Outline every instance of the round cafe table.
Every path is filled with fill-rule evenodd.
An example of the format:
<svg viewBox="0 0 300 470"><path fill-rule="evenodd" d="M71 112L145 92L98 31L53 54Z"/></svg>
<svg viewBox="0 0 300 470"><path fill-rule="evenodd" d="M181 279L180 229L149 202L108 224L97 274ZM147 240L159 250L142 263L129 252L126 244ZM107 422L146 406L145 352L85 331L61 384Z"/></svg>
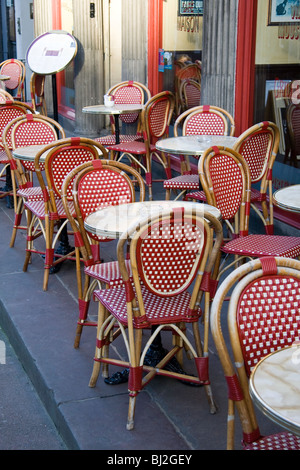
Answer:
<svg viewBox="0 0 300 470"><path fill-rule="evenodd" d="M200 156L207 149L213 146L222 146L232 148L237 139L237 138L230 136L197 135L191 135L187 136L182 136L172 137L164 139L159 140L156 144L156 148L161 151L167 153L175 154L188 155Z"/></svg>
<svg viewBox="0 0 300 470"><path fill-rule="evenodd" d="M274 192L273 197L274 204L279 207L288 211L300 213L300 184L285 187Z"/></svg>
<svg viewBox="0 0 300 470"><path fill-rule="evenodd" d="M296 342L293 346L282 349L272 353L261 360L252 371L249 382L249 389L251 397L258 408L271 420L291 432L300 436L300 344Z"/></svg>
<svg viewBox="0 0 300 470"><path fill-rule="evenodd" d="M116 144L120 144L120 134L119 115L124 114L141 112L144 106L140 104L117 104L112 106L98 105L85 106L82 110L83 113L110 115L114 117L115 127Z"/></svg>
<svg viewBox="0 0 300 470"><path fill-rule="evenodd" d="M180 207L193 208L198 213L203 213L203 210L206 210L213 214L216 218L220 219L221 215L219 209L207 204L200 204L187 201L169 201L164 200L160 201L153 201L137 202L106 207L95 212L86 217L84 223L86 230L100 237L119 238L129 227L135 223L137 224L144 218L148 216L154 215L165 210Z"/></svg>

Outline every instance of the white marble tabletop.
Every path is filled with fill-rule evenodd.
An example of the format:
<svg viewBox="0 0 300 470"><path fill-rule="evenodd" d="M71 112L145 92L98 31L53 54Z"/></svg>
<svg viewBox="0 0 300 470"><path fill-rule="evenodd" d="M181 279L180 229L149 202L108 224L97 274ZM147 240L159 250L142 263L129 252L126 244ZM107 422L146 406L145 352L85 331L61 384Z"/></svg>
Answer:
<svg viewBox="0 0 300 470"><path fill-rule="evenodd" d="M29 161L34 161L35 157L40 150L46 146L44 145L31 145L29 146L16 148L16 149L12 151L13 157L20 160ZM41 157L40 161L44 161L46 157L47 153L46 151Z"/></svg>
<svg viewBox="0 0 300 470"><path fill-rule="evenodd" d="M300 435L300 344L299 342L290 347L279 350L267 356L260 361L253 370L250 377L249 386L250 394L254 402L261 411L273 421L295 434Z"/></svg>
<svg viewBox="0 0 300 470"><path fill-rule="evenodd" d="M117 115L129 113L134 113L139 112L145 107L141 104L116 104L112 106L107 106L100 104L98 105L85 106L82 110L82 112L86 113L95 114L106 114Z"/></svg>
<svg viewBox="0 0 300 470"><path fill-rule="evenodd" d="M190 135L188 136L184 136L172 137L164 139L159 140L156 144L156 148L161 151L174 154L191 155L200 155L207 149L213 146L222 146L232 148L237 139L231 136L222 136L200 135Z"/></svg>
<svg viewBox="0 0 300 470"><path fill-rule="evenodd" d="M283 209L293 212L300 212L300 184L297 184L280 189L274 192L273 196L274 204Z"/></svg>
<svg viewBox="0 0 300 470"><path fill-rule="evenodd" d="M142 219L170 208L182 207L193 208L199 213L205 209L211 213L217 218L220 218L220 213L218 209L207 204L201 204L185 201L152 201L138 202L127 204L122 204L114 206L110 206L99 210L91 214L86 218L84 223L86 230L98 236L112 238L119 238L132 224L137 223Z"/></svg>

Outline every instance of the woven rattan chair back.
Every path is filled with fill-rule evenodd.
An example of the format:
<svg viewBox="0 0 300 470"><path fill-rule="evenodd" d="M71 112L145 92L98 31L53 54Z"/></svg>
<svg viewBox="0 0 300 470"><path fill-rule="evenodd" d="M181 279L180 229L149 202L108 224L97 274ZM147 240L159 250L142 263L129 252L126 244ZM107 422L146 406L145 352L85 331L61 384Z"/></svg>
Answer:
<svg viewBox="0 0 300 470"><path fill-rule="evenodd" d="M201 83L193 79L186 79L181 82L180 86L179 93L181 104L181 108L182 112L183 112L194 107L200 106L201 90Z"/></svg>
<svg viewBox="0 0 300 470"><path fill-rule="evenodd" d="M297 158L300 153L300 105L291 103L287 110L287 114L286 118L287 122L287 128L288 140L290 148L289 147L289 152L286 152L285 161L288 159L288 154L290 151L290 161L293 166L298 167L298 162Z"/></svg>
<svg viewBox="0 0 300 470"><path fill-rule="evenodd" d="M24 103L16 101L12 102L7 102L0 105L0 136L2 137L3 132L6 126L12 121L18 117L24 115L28 113L34 113L33 109L28 106ZM8 139L10 138L7 134L6 138ZM11 135L11 129L8 134Z"/></svg>
<svg viewBox="0 0 300 470"><path fill-rule="evenodd" d="M279 129L276 124L266 121L257 124L251 127L242 134L238 139L233 148L245 158L249 167L251 180L251 184L260 183L260 190L251 188L251 202L253 207L265 225L266 233L273 234L273 215L272 192L272 170L278 151L280 138ZM258 209L257 204L262 205L263 213Z"/></svg>
<svg viewBox="0 0 300 470"><path fill-rule="evenodd" d="M210 274L222 242L222 225L215 217L205 211L197 212L195 208L163 211L140 221L139 225L128 229L120 238L117 250L118 260L123 280L123 285L114 289L109 289L95 293L102 306L108 309L111 315L101 326L103 310L99 309L99 336L97 344L96 363L90 383L90 387L95 385L99 371L97 364L102 361L101 346L106 344L106 338L102 339L102 333L106 333L106 327L110 321L109 331L116 320L121 328L129 356L129 364L123 361L122 366L129 365L129 403L127 429L131 430L134 425L134 410L137 395L157 373L172 377L173 373L164 368L172 356L180 352L185 343L195 361L198 377L177 373L176 378L203 384L208 398L211 414L216 410L209 382L208 357L209 285ZM160 331L166 327L178 335L179 341L174 340L174 348L154 367L143 367L145 355L150 345ZM142 349L142 329L153 327L151 336ZM200 315L203 315L204 328L203 349L201 343L198 326ZM193 341L189 341L184 331L187 323L193 324ZM127 243L130 239L130 263L132 275L126 263ZM200 305L203 295L205 300L202 313ZM103 362L110 361L105 356ZM124 328L128 331L128 339ZM148 373L143 377L143 371Z"/></svg>
<svg viewBox="0 0 300 470"><path fill-rule="evenodd" d="M145 197L145 186L141 175L133 168L120 162L102 159L84 163L74 168L65 178L62 187L62 200L65 212L72 228L76 242L76 262L78 294L79 315L74 345L77 349L80 342L83 326L95 324L88 317L90 301L96 286L103 287L114 287L122 283L122 279L117 262L101 263L100 254L100 242L106 242L110 240L87 232L84 225L84 220L90 213L108 206L136 202L136 186L138 186L139 201L143 201ZM82 260L84 265L84 286L81 270ZM73 196L70 202L70 195Z"/></svg>
<svg viewBox="0 0 300 470"><path fill-rule="evenodd" d="M253 367L264 357L270 353L299 341L300 335L299 305L300 287L300 261L284 258L265 257L248 262L235 270L228 276L224 280L218 289L211 308L211 329L225 376L228 388L228 412L227 449L233 449L235 444L234 439L234 407L238 410L242 426L244 446L249 449L261 449L300 448L300 439L288 433L280 433L280 435L261 437L248 387L248 378ZM228 307L226 320L225 303ZM228 333L225 327L227 321L228 327ZM276 447L280 442L283 447ZM228 305L228 295L230 295L230 300ZM229 341L225 340L229 334Z"/></svg>
<svg viewBox="0 0 300 470"><path fill-rule="evenodd" d="M248 212L250 201L250 174L248 166L244 158L236 151L222 147L213 147L204 152L203 156L200 158L198 168L200 181L205 192L208 205L212 204L220 210L223 220L233 220L239 215L240 225L236 226L237 233L241 232L245 234L248 230L249 217Z"/></svg>
<svg viewBox="0 0 300 470"><path fill-rule="evenodd" d="M32 106L35 111L43 115L47 116L47 108L44 91L45 85L46 76L44 75L36 74L34 71L31 76L30 83L30 90Z"/></svg>
<svg viewBox="0 0 300 470"><path fill-rule="evenodd" d="M151 97L150 90L146 86L141 83L134 81L129 80L120 83L110 88L107 94L113 96L115 104L143 104L148 101ZM120 120L128 124L134 123L138 119L139 115L138 113L120 114Z"/></svg>
<svg viewBox="0 0 300 470"><path fill-rule="evenodd" d="M177 118L174 125L174 136L183 135L228 135L233 136L235 131L235 125L233 117L225 110L215 106L206 105L202 106L199 106L186 111Z"/></svg>
<svg viewBox="0 0 300 470"><path fill-rule="evenodd" d="M136 170L121 162L103 159L81 164L72 170L66 177L63 182L62 189L62 198L66 212L68 211L68 216L75 229L75 222L74 218L68 209L67 201L72 201L76 212L76 221L79 225L81 236L85 235L84 221L87 216L95 211L108 206L134 202L136 201L136 193L133 181L134 180L139 189L139 200L143 201L145 197L145 187L144 182L141 176ZM98 241L103 239L89 233L90 237Z"/></svg>
<svg viewBox="0 0 300 470"><path fill-rule="evenodd" d="M68 244L64 257L58 260L54 259L54 247L68 220L62 204L61 195L62 184L66 176L77 166L85 162L99 158L100 154L107 155L105 148L101 145L90 139L76 137L57 140L43 147L36 155L34 162L36 174L38 179L43 197L43 201L27 201L25 205L35 216L28 228L28 244L26 252L26 257L23 270L27 270L28 265L31 255L35 248L31 246L30 241L35 230L35 225L44 226L41 234L45 239L45 256L43 289L47 290L49 275L49 269L56 264L69 257L74 253L74 249ZM53 232L56 225L57 231L56 236ZM45 158L44 163L41 157Z"/></svg>
<svg viewBox="0 0 300 470"><path fill-rule="evenodd" d="M10 77L10 79L5 81L5 88L11 91L15 91L16 95L16 99L23 101L25 100L24 83L25 79L26 71L25 65L20 61L16 59L8 59L0 64L0 74L6 75Z"/></svg>
<svg viewBox="0 0 300 470"><path fill-rule="evenodd" d="M52 119L45 116L28 114L26 116L15 119L12 131L12 145L14 149L21 147L25 147L33 145L46 145L61 138L65 138L65 132L61 125ZM22 164L25 169L32 172L35 171L34 162L22 160Z"/></svg>
<svg viewBox="0 0 300 470"><path fill-rule="evenodd" d="M144 139L150 143L155 144L157 140L168 136L169 132L169 126L171 122L172 117L175 103L174 95L168 91L164 91L152 97L146 104L142 114L142 117L145 134L144 135Z"/></svg>

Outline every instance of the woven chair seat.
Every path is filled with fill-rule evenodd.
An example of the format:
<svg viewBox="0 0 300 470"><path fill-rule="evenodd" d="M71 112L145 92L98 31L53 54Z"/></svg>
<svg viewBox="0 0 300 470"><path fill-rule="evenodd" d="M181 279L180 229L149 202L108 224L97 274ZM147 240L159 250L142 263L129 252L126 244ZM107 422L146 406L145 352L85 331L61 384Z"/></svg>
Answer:
<svg viewBox="0 0 300 470"><path fill-rule="evenodd" d="M116 144L116 136L114 135L109 135L101 137L93 139L97 142L105 146L117 145ZM138 134L134 135L120 135L120 143L129 142L139 141L142 140L142 136Z"/></svg>
<svg viewBox="0 0 300 470"><path fill-rule="evenodd" d="M198 321L202 312L199 307L191 316L189 309L190 301L191 299L188 291L176 296L167 298L159 297L149 292L146 288L142 286L141 289L148 325L163 324L183 322L193 322ZM120 287L115 289L108 289L94 292L94 296L106 307L121 324L127 326L126 292L125 287ZM142 324L133 322L136 328L141 328Z"/></svg>
<svg viewBox="0 0 300 470"><path fill-rule="evenodd" d="M203 191L194 191L190 193L188 193L185 197L185 199L190 199L198 201L205 202L206 200L205 192Z"/></svg>
<svg viewBox="0 0 300 470"><path fill-rule="evenodd" d="M10 160L9 160L5 151L5 150L0 148L0 164L5 164L5 165L10 163Z"/></svg>
<svg viewBox="0 0 300 470"><path fill-rule="evenodd" d="M199 189L199 178L198 174L193 174L191 175L183 175L167 180L164 181L164 188L167 189L180 189L195 190Z"/></svg>
<svg viewBox="0 0 300 470"><path fill-rule="evenodd" d="M19 188L17 191L17 195L28 200L37 200L41 201L44 200L41 188L39 186L37 187L32 187L21 189Z"/></svg>
<svg viewBox="0 0 300 470"><path fill-rule="evenodd" d="M244 447L245 450L300 450L300 437L288 432L283 432L277 434L265 437Z"/></svg>
<svg viewBox="0 0 300 470"><path fill-rule="evenodd" d="M25 207L31 211L34 215L40 219L44 220L45 218L45 205L44 200L29 200L24 203ZM57 212L59 219L65 219L68 217L67 216L65 211L61 200L57 200L56 203L57 208ZM75 211L74 206L72 202L69 202L70 207L70 211L74 216L75 218Z"/></svg>
<svg viewBox="0 0 300 470"><path fill-rule="evenodd" d="M261 234L254 234L232 240L226 243L226 245L222 247L222 251L226 253L236 254L260 257L265 256L276 256L296 258L296 257L300 256L300 237L284 236L276 236ZM263 246L263 250L259 248Z"/></svg>
<svg viewBox="0 0 300 470"><path fill-rule="evenodd" d="M113 262L100 263L84 268L84 272L92 278L105 283L109 285L109 287L117 287L121 286L123 282L120 271L118 261L111 261ZM126 260L125 263L129 273L131 273L130 263L129 260Z"/></svg>
<svg viewBox="0 0 300 470"><path fill-rule="evenodd" d="M115 152L128 153L132 153L141 155L145 155L146 153L146 146L144 142L141 142L136 141L132 142L126 142L111 146L111 148L109 148ZM156 149L155 145L150 145L150 152L154 152L157 150ZM126 144L130 144L131 145L126 145Z"/></svg>
<svg viewBox="0 0 300 470"><path fill-rule="evenodd" d="M206 200L205 192L203 191L195 191L191 193L190 193L185 196L185 199L190 199L197 200L203 202L207 201ZM253 189L251 189L251 202L258 202L262 200L262 196L259 190Z"/></svg>

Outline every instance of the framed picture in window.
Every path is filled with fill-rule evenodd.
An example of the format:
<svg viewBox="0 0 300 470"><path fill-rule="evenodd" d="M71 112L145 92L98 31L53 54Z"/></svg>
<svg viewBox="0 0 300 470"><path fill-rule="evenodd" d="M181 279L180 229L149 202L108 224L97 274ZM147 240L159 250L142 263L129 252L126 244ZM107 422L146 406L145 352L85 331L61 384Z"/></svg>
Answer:
<svg viewBox="0 0 300 470"><path fill-rule="evenodd" d="M178 0L178 16L203 16L203 0Z"/></svg>
<svg viewBox="0 0 300 470"><path fill-rule="evenodd" d="M268 25L269 26L284 24L300 23L300 0L269 0Z"/></svg>

